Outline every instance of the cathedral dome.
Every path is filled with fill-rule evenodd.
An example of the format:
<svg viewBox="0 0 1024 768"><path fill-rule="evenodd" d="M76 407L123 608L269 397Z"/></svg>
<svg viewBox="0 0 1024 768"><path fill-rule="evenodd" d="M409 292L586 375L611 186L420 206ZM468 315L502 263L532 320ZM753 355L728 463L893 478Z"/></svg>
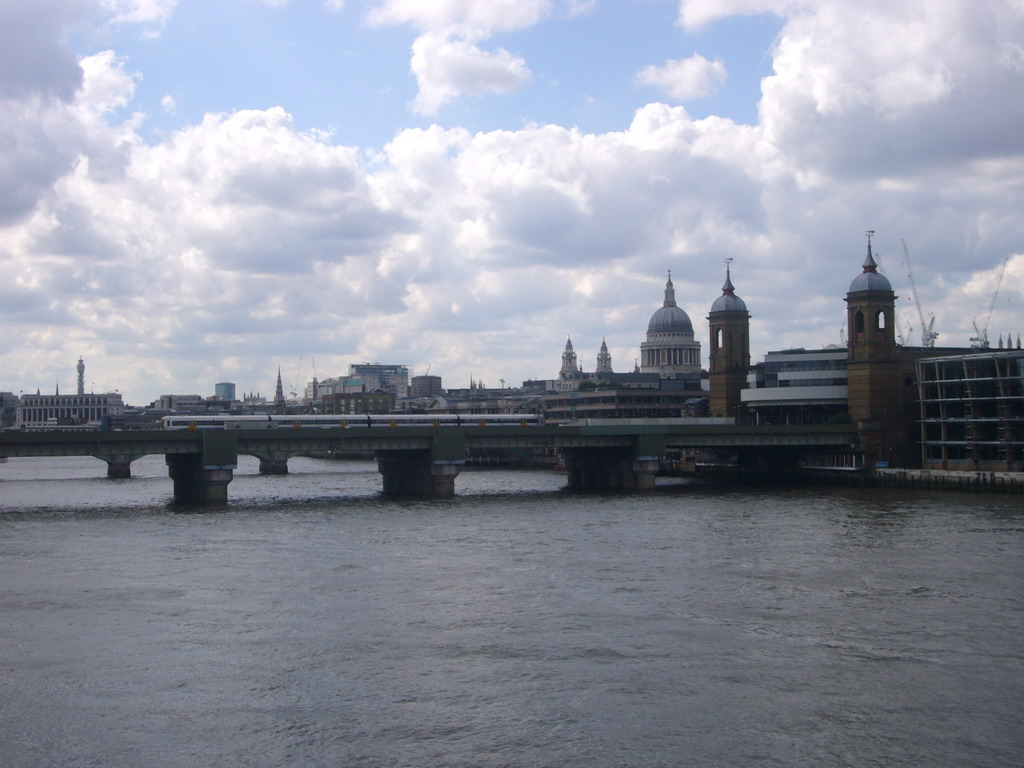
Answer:
<svg viewBox="0 0 1024 768"><path fill-rule="evenodd" d="M654 313L649 321L648 332L684 332L693 333L693 327L690 319L686 312L676 305L674 288L670 272L665 291L664 305Z"/></svg>
<svg viewBox="0 0 1024 768"><path fill-rule="evenodd" d="M867 256L863 265L863 271L852 281L848 293L852 293L864 291L892 291L891 284L885 276L877 272L877 264L874 259L869 238Z"/></svg>
<svg viewBox="0 0 1024 768"><path fill-rule="evenodd" d="M692 322L686 312L676 305L660 307L651 317L648 327L648 332L665 332L680 331L693 332Z"/></svg>
<svg viewBox="0 0 1024 768"><path fill-rule="evenodd" d="M656 374L663 379L677 379L700 373L700 343L694 339L693 325L687 313L676 304L674 288L669 271L665 290L663 306L653 313L649 322L646 341L641 343L641 373Z"/></svg>

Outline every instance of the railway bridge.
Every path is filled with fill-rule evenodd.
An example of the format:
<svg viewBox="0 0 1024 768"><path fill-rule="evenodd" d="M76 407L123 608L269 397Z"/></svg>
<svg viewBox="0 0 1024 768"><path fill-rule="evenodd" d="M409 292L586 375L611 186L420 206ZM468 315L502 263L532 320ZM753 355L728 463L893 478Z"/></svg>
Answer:
<svg viewBox="0 0 1024 768"><path fill-rule="evenodd" d="M454 495L456 479L468 453L480 449L555 449L564 456L570 489L652 489L659 464L670 451L701 449L729 452L740 466L755 466L782 471L795 469L801 455L811 452L850 452L858 440L854 425L762 426L672 424L642 425L533 425L481 424L472 426L393 426L311 427L268 429L202 429L127 431L82 431L0 432L0 457L92 456L107 462L109 478L129 478L131 462L145 455L164 454L176 501L224 504L239 454L258 457L262 474L286 474L288 457L317 452L371 452L376 456L385 494L445 497Z"/></svg>

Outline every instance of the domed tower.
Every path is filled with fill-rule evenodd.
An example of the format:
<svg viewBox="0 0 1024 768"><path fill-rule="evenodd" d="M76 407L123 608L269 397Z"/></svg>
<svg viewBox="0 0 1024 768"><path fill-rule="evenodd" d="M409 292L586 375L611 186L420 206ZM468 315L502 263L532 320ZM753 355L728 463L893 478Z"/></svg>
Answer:
<svg viewBox="0 0 1024 768"><path fill-rule="evenodd" d="M743 300L735 294L730 272L731 259L726 259L727 273L721 296L716 299L711 308L708 316L711 344L709 356L710 412L712 416L735 417L741 404L741 391L744 387L750 366L749 339L749 313Z"/></svg>
<svg viewBox="0 0 1024 768"><path fill-rule="evenodd" d="M896 350L895 331L895 295L888 279L877 271L877 264L872 254L871 239L874 231L868 231L867 255L862 266L862 272L852 281L847 295L848 317L849 362L883 361L893 359Z"/></svg>
<svg viewBox="0 0 1024 768"><path fill-rule="evenodd" d="M657 373L663 378L674 378L679 374L692 374L700 372L700 343L694 339L693 326L687 313L676 305L674 288L669 270L663 306L652 315L648 328L646 341L641 344L641 371L645 373Z"/></svg>
<svg viewBox="0 0 1024 768"><path fill-rule="evenodd" d="M872 231L868 231L867 255L860 274L852 281L845 300L848 306L848 409L851 420L859 426L866 459L870 465L879 460L890 460L901 452L905 438L901 436L904 413L899 361L895 337L895 295L888 279L878 272L871 245Z"/></svg>

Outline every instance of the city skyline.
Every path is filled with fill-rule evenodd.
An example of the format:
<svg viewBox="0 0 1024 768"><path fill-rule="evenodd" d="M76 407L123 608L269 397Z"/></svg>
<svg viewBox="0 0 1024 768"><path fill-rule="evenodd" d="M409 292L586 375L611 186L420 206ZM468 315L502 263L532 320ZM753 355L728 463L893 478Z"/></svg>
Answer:
<svg viewBox="0 0 1024 768"><path fill-rule="evenodd" d="M865 229L895 290L907 343L919 344L921 330L902 251L906 242L923 313L935 315L939 346L964 346L990 315L989 340L1024 331L1024 45L1024 7L1007 1L799 2L792 0L602 2L595 0L301 2L133 0L35 3L0 0L0 167L11 182L0 189L0 323L0 392L74 388L74 360L86 358L88 390L121 392L134 404L171 392L210 392L217 381L271 394L279 365L286 381L337 375L361 361L395 362L442 375L446 385L552 378L567 334L588 370L605 338L617 371L632 370L650 313L660 304L666 271L672 269L678 301L706 346L708 309L721 292L725 258L751 314L751 356L758 361L768 350L842 343L843 297L863 258Z"/></svg>

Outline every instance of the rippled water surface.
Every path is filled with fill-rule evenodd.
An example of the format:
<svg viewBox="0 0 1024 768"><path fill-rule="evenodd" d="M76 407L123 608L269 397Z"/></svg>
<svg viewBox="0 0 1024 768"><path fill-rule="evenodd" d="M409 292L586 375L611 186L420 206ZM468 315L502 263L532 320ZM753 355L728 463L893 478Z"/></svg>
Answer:
<svg viewBox="0 0 1024 768"><path fill-rule="evenodd" d="M573 495L563 491L564 476L543 472L465 472L452 500L403 502L382 499L375 464L293 459L288 477L260 477L254 459L235 474L226 511L187 514L170 503L171 485L159 456L136 461L132 480L110 481L96 459L11 460L0 466L0 766L641 766L1007 766L1024 764L1024 570L1024 511L1020 497L836 489L736 490L667 485L647 495Z"/></svg>

